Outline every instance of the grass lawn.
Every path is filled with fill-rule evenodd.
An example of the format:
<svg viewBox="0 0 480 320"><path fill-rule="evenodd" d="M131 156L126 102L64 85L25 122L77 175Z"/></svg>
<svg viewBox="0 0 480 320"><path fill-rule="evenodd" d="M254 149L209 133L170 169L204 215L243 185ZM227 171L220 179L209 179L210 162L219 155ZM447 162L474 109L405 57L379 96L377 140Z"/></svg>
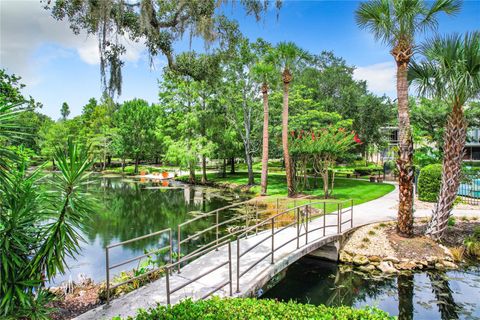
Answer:
<svg viewBox="0 0 480 320"><path fill-rule="evenodd" d="M373 183L366 181L343 178L336 178L333 195L334 198L340 200L353 199L355 204L363 203L380 197L394 190L394 186L389 184L379 183ZM268 175L268 195L276 197L285 197L287 194L286 179L284 174L277 173L273 173ZM228 184L234 186L242 186L246 185L248 180L246 172L241 172L234 174L227 174L226 178L219 177L217 173L212 173L207 175L207 179L211 182L222 184ZM304 191L301 194L305 194L323 197L322 182L319 177L317 184L318 188ZM260 185L260 173L254 173L256 186L251 187L250 191L259 196L261 190ZM180 180L186 181L188 177L180 177ZM313 186L313 178L310 178L310 185ZM197 180L201 177L197 175Z"/></svg>

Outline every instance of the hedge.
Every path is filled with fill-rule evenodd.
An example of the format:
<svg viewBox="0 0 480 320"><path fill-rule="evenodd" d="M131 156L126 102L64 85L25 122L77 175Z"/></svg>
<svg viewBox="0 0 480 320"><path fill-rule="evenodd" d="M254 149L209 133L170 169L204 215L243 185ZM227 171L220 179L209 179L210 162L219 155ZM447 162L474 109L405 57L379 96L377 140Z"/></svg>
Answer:
<svg viewBox="0 0 480 320"><path fill-rule="evenodd" d="M374 174L378 174L379 172L383 172L383 168L379 166L370 166L368 167L357 167L354 169L354 173L358 174L361 176L365 176Z"/></svg>
<svg viewBox="0 0 480 320"><path fill-rule="evenodd" d="M180 303L173 306L161 306L147 311L141 310L134 318L130 317L127 319L146 320L160 319L191 320L195 319L216 320L220 320L279 319L285 319L352 320L365 320L396 319L385 312L376 308L368 307L360 309L356 309L344 306L340 307L329 307L322 305L318 306L297 303L292 301L288 302L280 302L273 300L265 299L239 298L221 299L216 296L211 299L193 302L192 300L185 300Z"/></svg>
<svg viewBox="0 0 480 320"><path fill-rule="evenodd" d="M418 194L419 200L430 202L436 202L440 188L441 180L442 168L442 164L432 164L428 165L421 169L420 174L418 180Z"/></svg>

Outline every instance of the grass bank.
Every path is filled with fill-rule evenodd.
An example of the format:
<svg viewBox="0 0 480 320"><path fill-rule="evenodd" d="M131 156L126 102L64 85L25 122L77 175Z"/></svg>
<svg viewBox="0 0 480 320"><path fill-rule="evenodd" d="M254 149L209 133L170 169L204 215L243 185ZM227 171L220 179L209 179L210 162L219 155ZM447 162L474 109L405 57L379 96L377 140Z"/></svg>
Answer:
<svg viewBox="0 0 480 320"><path fill-rule="evenodd" d="M353 199L355 205L376 199L394 190L394 186L389 184L381 183L372 183L367 181L343 178L335 178L333 197L340 200ZM249 187L246 186L248 181L247 173L243 172L232 174L227 174L226 177L221 177L216 173L207 174L208 183L217 186L226 187L236 189L248 190L255 195L260 195L261 188L259 184L260 180L260 174L255 172L254 176L256 185ZM287 196L286 178L284 174L272 173L268 175L268 186L267 195L275 197L283 197ZM325 196L321 186L322 182L319 178L317 184L317 188L312 188L308 190L304 190L302 194L314 196L321 198ZM177 179L183 181L188 181L188 177L182 176ZM311 186L315 185L312 177L309 182ZM196 180L200 183L200 176L197 174Z"/></svg>

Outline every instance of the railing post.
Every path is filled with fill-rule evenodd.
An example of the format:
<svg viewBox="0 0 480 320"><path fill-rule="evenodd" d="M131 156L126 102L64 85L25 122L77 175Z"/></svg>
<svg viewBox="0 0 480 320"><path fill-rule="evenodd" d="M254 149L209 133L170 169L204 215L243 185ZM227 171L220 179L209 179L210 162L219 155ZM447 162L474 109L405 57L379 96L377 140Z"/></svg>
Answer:
<svg viewBox="0 0 480 320"><path fill-rule="evenodd" d="M236 284L237 288L236 292L239 293L240 291L240 238L237 238L237 282Z"/></svg>
<svg viewBox="0 0 480 320"><path fill-rule="evenodd" d="M297 227L297 249L299 249L299 245L300 231L300 213L298 209L294 209L296 213Z"/></svg>
<svg viewBox="0 0 480 320"><path fill-rule="evenodd" d="M178 241L177 246L177 262L179 262L181 258L181 227L182 226L178 225L177 234ZM178 273L180 273L181 265L181 263L178 263Z"/></svg>
<svg viewBox="0 0 480 320"><path fill-rule="evenodd" d="M172 264L173 262L173 244L172 231L173 230L169 229L169 263Z"/></svg>
<svg viewBox="0 0 480 320"><path fill-rule="evenodd" d="M270 219L272 220L271 228L272 230L271 239L272 237L271 241L272 247L271 251L272 249L271 256L271 264L274 264L274 222L275 218Z"/></svg>
<svg viewBox="0 0 480 320"><path fill-rule="evenodd" d="M219 212L217 209L216 214L216 245L218 246L219 232ZM216 249L216 251L218 251L218 247Z"/></svg>
<svg viewBox="0 0 480 320"><path fill-rule="evenodd" d="M326 202L324 202L323 217L323 236L327 235L326 234Z"/></svg>
<svg viewBox="0 0 480 320"><path fill-rule="evenodd" d="M305 233L306 239L305 244L308 244L308 217L309 211L309 207L308 205L304 208L306 208L305 223L305 228L306 232Z"/></svg>
<svg viewBox="0 0 480 320"><path fill-rule="evenodd" d="M231 247L231 243L229 240L228 246L228 250L229 268L229 293L231 297L233 295L232 280L232 262Z"/></svg>
<svg viewBox="0 0 480 320"><path fill-rule="evenodd" d="M351 215L350 228L353 228L353 199L351 199Z"/></svg>
<svg viewBox="0 0 480 320"><path fill-rule="evenodd" d="M170 290L169 275L170 271L168 265L166 268L166 291L167 301L167 305L170 305Z"/></svg>
<svg viewBox="0 0 480 320"><path fill-rule="evenodd" d="M338 203L337 206L337 233L340 234L341 232L341 216L340 207L340 203Z"/></svg>
<svg viewBox="0 0 480 320"><path fill-rule="evenodd" d="M255 226L256 224L255 231L256 236L258 233L258 222L259 224L258 219L258 206L255 211Z"/></svg>
<svg viewBox="0 0 480 320"><path fill-rule="evenodd" d="M107 300L107 306L109 306L110 298L110 289L109 272L110 268L109 267L109 254L108 249L109 251L108 245L105 249L106 255L106 282Z"/></svg>

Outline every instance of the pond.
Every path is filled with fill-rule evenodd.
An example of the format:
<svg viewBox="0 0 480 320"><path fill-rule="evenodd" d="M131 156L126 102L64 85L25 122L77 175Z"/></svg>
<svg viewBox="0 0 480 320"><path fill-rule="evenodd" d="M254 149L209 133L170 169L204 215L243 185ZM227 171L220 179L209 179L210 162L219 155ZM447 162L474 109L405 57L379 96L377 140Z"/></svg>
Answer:
<svg viewBox="0 0 480 320"><path fill-rule="evenodd" d="M335 263L309 258L303 258L292 265L286 272L286 276L276 285L265 293L261 298L271 298L286 301L291 300L318 305L323 304L331 306L338 306L343 305L357 307L374 306L386 311L392 315L399 316L399 320L414 319L480 319L480 304L478 299L480 295L480 267L472 267L457 271L439 272L422 272L406 275L386 278L382 277L367 277L363 274L353 271L341 272L341 268Z"/></svg>
<svg viewBox="0 0 480 320"><path fill-rule="evenodd" d="M84 230L80 232L85 241L81 245L80 254L74 259L68 259L67 264L69 268L65 274L54 279L52 284L57 285L63 281L70 280L76 281L80 273L96 281L105 281L105 246L144 235L167 228L174 230L173 239L176 239L177 225L194 217L194 213L205 212L247 199L244 195L217 189L189 185L173 181L169 182L167 187L163 186L160 180L94 176L88 186L88 192L95 198L98 205L97 213L85 222ZM144 249L149 248L168 245L168 234L167 239L154 237L112 249L110 255L111 262L116 263L144 254ZM124 270L130 270L138 265L138 261L119 268L118 272ZM197 227L201 228L200 224L209 224L209 221L201 220L193 228Z"/></svg>

